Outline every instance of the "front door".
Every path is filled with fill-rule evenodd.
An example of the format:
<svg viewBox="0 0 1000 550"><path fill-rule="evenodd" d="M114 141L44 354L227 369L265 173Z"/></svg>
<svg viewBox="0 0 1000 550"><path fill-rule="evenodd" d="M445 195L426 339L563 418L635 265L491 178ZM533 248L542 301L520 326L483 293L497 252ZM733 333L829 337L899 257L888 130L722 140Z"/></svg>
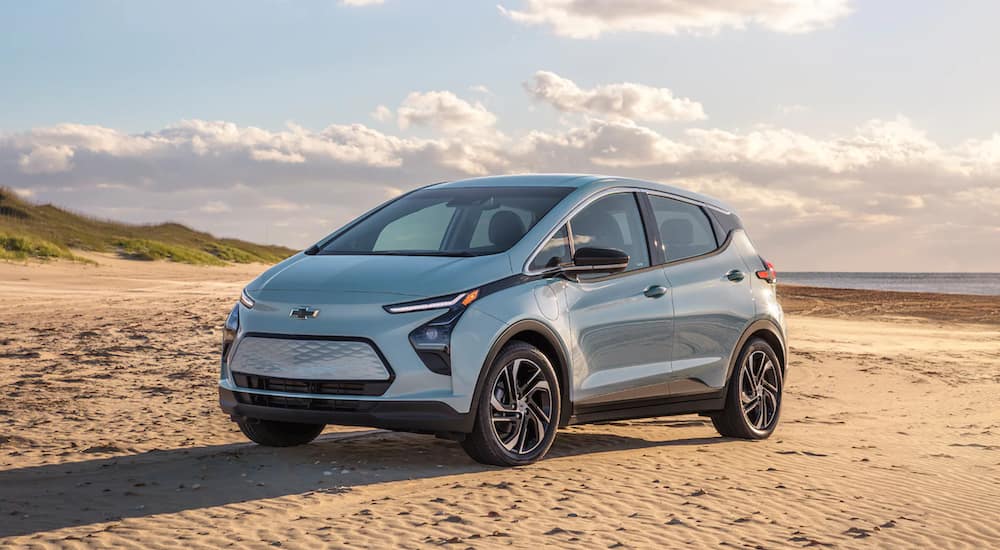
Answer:
<svg viewBox="0 0 1000 550"><path fill-rule="evenodd" d="M565 296L575 343L573 350L575 404L579 407L599 406L631 400L666 396L670 362L670 349L673 327L670 288L662 269L651 268L649 249L636 197L633 193L622 192L602 197L580 211L569 223L575 250L583 247L614 248L625 252L631 257L625 272L611 275L582 275L565 285Z"/></svg>

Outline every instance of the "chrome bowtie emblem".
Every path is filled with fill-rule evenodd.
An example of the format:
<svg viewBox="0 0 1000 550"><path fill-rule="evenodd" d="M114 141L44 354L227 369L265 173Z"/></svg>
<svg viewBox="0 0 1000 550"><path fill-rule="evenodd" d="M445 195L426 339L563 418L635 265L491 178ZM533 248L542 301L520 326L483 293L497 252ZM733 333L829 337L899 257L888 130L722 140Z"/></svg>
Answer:
<svg viewBox="0 0 1000 550"><path fill-rule="evenodd" d="M320 312L320 310L311 308L307 306L303 306L293 309L290 313L290 317L298 319L305 319L316 318Z"/></svg>

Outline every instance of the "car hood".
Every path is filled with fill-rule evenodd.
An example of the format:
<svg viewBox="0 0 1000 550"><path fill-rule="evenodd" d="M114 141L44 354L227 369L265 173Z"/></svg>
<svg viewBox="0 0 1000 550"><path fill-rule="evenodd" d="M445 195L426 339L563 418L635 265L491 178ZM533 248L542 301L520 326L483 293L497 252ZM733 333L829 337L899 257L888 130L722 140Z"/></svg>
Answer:
<svg viewBox="0 0 1000 550"><path fill-rule="evenodd" d="M511 275L510 261L505 254L477 257L392 256L370 255L299 255L276 269L269 270L247 287L254 292L295 291L362 292L399 295L410 298L430 297L463 291Z"/></svg>

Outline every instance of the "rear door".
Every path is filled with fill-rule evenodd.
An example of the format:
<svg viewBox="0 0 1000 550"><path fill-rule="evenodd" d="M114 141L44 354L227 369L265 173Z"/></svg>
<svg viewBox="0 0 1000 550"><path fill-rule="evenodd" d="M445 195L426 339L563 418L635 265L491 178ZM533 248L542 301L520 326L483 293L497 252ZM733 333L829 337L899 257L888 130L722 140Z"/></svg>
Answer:
<svg viewBox="0 0 1000 550"><path fill-rule="evenodd" d="M575 249L583 247L614 248L627 253L631 259L625 272L611 275L582 275L566 284L564 292L575 342L573 363L574 367L575 403L578 407L611 407L620 402L666 395L669 372L672 314L670 290L662 269L652 267L646 233L636 193L622 192L601 197L583 209L570 220L569 229Z"/></svg>
<svg viewBox="0 0 1000 550"><path fill-rule="evenodd" d="M713 392L724 387L730 355L744 329L755 313L750 283L753 272L748 268L735 246L730 246L730 241L718 242L710 220L702 206L681 199L649 193L648 198L662 244L665 261L663 272L670 285L673 296L673 339L669 386L671 397Z"/></svg>

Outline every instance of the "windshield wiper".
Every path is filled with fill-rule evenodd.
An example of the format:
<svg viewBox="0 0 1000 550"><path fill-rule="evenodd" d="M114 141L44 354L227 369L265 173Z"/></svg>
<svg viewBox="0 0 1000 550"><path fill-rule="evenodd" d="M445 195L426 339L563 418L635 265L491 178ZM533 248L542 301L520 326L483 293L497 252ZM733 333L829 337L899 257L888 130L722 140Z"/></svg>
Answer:
<svg viewBox="0 0 1000 550"><path fill-rule="evenodd" d="M445 257L473 257L478 255L471 252L465 251L376 251L369 254L378 255L407 256L422 256Z"/></svg>
<svg viewBox="0 0 1000 550"><path fill-rule="evenodd" d="M443 257L476 257L480 255L469 251L416 251L394 250L374 251L352 250L321 250L319 253L323 255L347 255L380 256L420 256Z"/></svg>

